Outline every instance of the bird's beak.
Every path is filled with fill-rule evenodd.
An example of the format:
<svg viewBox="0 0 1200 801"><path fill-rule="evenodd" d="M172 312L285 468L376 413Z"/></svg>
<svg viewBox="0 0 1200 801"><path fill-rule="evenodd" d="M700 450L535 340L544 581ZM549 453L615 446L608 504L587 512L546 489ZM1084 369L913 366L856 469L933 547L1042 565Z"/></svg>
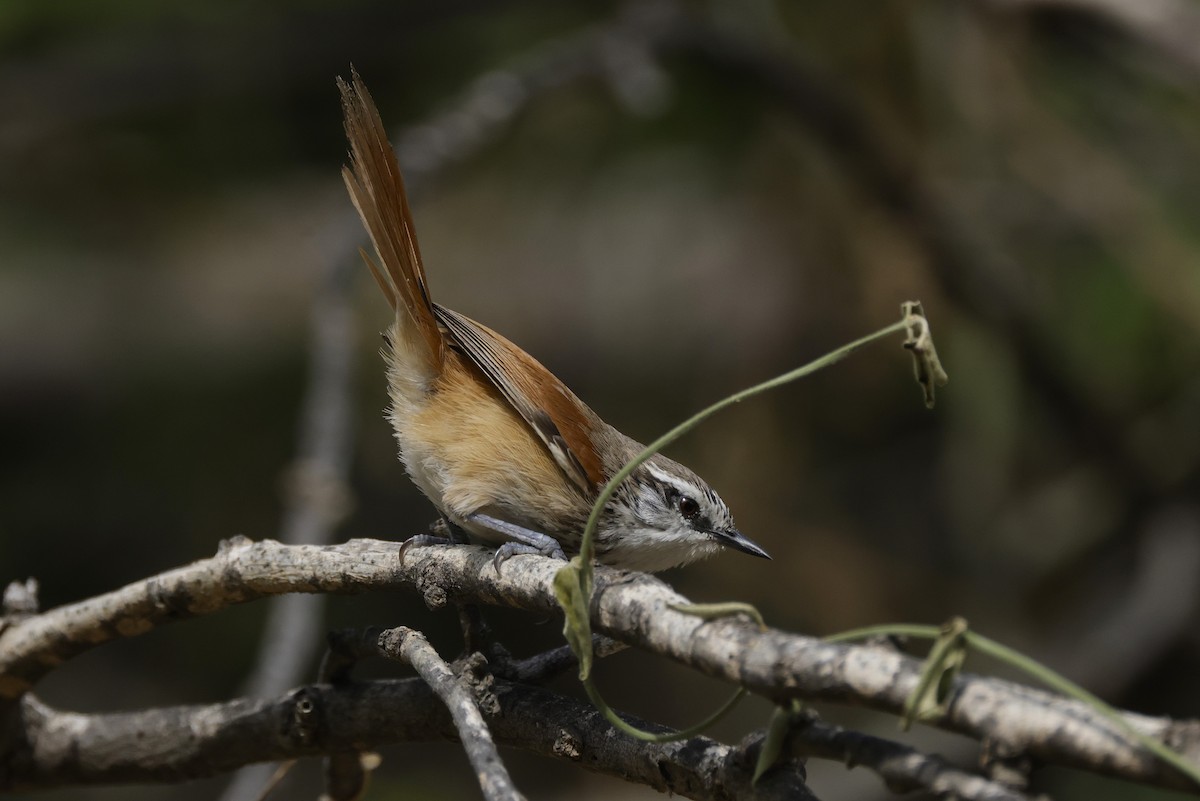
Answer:
<svg viewBox="0 0 1200 801"><path fill-rule="evenodd" d="M758 545L743 535L737 529L729 529L713 532L714 537L720 544L749 554L767 559L771 558L767 552Z"/></svg>

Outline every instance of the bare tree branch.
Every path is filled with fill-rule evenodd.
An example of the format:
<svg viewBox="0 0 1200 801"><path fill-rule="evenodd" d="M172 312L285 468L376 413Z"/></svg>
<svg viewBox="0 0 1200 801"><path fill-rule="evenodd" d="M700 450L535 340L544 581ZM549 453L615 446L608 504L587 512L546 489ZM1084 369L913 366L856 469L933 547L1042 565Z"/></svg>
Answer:
<svg viewBox="0 0 1200 801"><path fill-rule="evenodd" d="M813 756L840 761L850 766L864 766L880 775L891 790L898 793L924 789L937 797L963 801L1030 801L1030 796L1020 791L960 769L941 758L889 740L850 730L815 719L799 723L789 738L789 746L795 756Z"/></svg>
<svg viewBox="0 0 1200 801"><path fill-rule="evenodd" d="M561 562L525 556L508 560L501 575L492 567L490 550L469 546L414 548L400 565L397 543L359 540L332 546L286 546L270 541L253 544L241 539L214 557L130 585L115 592L18 621L0 635L0 692L12 702L57 664L114 637L137 635L160 625L279 592L352 592L413 586L433 609L452 603L480 603L514 607L545 615L558 615L551 582ZM880 648L835 644L775 630L762 631L736 619L704 621L671 608L688 601L661 581L648 575L599 568L592 621L597 631L777 700L803 698L862 705L897 714L922 672L920 660ZM979 739L1002 743L1011 752L1141 782L1196 790L1086 705L1014 683L964 674L951 687L946 716L935 725ZM1200 759L1200 721L1180 721L1126 713L1125 718L1133 727L1172 746L1192 760Z"/></svg>
<svg viewBox="0 0 1200 801"><path fill-rule="evenodd" d="M218 774L251 761L274 761L353 750L365 742L373 745L457 738L458 733L443 704L421 679L307 686L272 700L247 699L211 705L171 707L129 713L86 715L53 710L27 694L21 702L19 715L26 736L0 761L0 790L32 789L63 785L184 780ZM644 744L622 736L591 706L538 688L498 681L492 689L498 705L484 715L498 742L693 799L810 799L800 766L786 765L752 789L753 756L703 737L667 744ZM664 730L654 724L637 720L636 725Z"/></svg>
<svg viewBox="0 0 1200 801"><path fill-rule="evenodd" d="M318 290L311 314L309 377L302 407L298 452L288 476L286 505L279 539L288 544L328 544L351 505L348 477L352 446L350 433L351 411L352 352L356 341L353 322L350 275L359 265L342 258L326 273ZM244 683L243 693L252 696L275 695L304 681L323 632L323 595L290 594L273 597L266 619L254 669ZM254 801L270 777L267 769L253 768L238 772L222 795L223 801Z"/></svg>
<svg viewBox="0 0 1200 801"><path fill-rule="evenodd" d="M476 771L480 786L486 799L524 799L523 795L516 789L496 749L477 702L470 691L444 660L440 657L421 633L406 627L399 627L382 632L375 640L374 647L377 653L388 658L405 662L413 667L448 708L469 760Z"/></svg>
<svg viewBox="0 0 1200 801"><path fill-rule="evenodd" d="M206 614L257 598L291 592L357 592L388 584L389 578L398 576L397 543L361 540L332 546L288 546L269 540L256 545L241 537L223 541L217 555L75 604L67 605L16 623L0 635L0 703L16 699L61 662L111 639L142 634L158 625ZM320 579L310 576L308 570L315 565Z"/></svg>
<svg viewBox="0 0 1200 801"><path fill-rule="evenodd" d="M287 480L288 498L279 540L289 544L327 544L350 507L348 476L351 451L350 432L350 388L355 338L347 267L343 265L327 272L312 311L310 374L302 409L298 453ZM317 650L322 629L320 604L305 596L290 595L273 602L255 671L247 681L244 690L247 695L272 695L299 683L306 677L307 663Z"/></svg>
<svg viewBox="0 0 1200 801"><path fill-rule="evenodd" d="M1171 60L1193 81L1200 76L1200 54L1195 45L1200 36L1200 13L1195 4L1181 0L1139 0L1132 2L1121 0L987 0L987 5L1000 10L1056 10L1088 15L1101 19L1149 48L1154 52Z"/></svg>

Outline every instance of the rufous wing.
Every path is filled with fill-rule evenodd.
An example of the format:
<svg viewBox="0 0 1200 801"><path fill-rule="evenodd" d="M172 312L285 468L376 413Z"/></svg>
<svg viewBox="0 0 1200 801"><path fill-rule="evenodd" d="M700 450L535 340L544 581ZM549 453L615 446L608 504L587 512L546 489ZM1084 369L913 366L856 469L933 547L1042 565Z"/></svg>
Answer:
<svg viewBox="0 0 1200 801"><path fill-rule="evenodd" d="M594 434L602 424L597 416L555 376L526 352L487 327L450 309L434 304L435 315L448 331L451 340L491 381L542 441L566 476L588 497L593 497L606 479L600 457L592 441Z"/></svg>

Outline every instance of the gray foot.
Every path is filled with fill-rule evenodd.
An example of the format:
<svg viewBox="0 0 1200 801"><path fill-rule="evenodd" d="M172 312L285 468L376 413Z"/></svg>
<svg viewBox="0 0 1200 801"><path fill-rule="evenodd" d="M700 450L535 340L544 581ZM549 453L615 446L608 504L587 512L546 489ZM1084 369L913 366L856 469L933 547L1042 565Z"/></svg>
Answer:
<svg viewBox="0 0 1200 801"><path fill-rule="evenodd" d="M475 514L468 517L471 521L485 526L509 538L510 541L500 545L493 560L494 567L499 572L501 564L512 556L522 554L535 554L566 561L566 556L560 544L549 535L483 514Z"/></svg>

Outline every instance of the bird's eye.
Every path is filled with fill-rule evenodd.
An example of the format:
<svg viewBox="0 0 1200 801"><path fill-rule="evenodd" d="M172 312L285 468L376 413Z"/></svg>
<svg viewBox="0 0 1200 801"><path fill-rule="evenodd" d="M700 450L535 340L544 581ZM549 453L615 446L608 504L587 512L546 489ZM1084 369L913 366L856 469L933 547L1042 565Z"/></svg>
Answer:
<svg viewBox="0 0 1200 801"><path fill-rule="evenodd" d="M699 504L693 499L686 496L681 496L678 502L678 509L681 515L687 520L691 520L697 517L700 512Z"/></svg>

